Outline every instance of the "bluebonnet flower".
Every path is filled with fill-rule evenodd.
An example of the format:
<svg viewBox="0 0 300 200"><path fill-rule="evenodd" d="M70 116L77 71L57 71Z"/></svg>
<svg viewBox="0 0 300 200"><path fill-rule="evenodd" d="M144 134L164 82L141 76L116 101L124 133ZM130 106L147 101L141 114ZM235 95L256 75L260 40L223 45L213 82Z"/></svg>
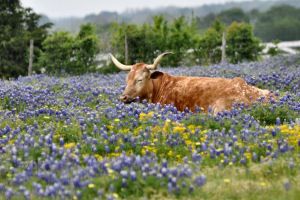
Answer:
<svg viewBox="0 0 300 200"><path fill-rule="evenodd" d="M291 182L287 181L283 184L285 185L285 189L288 191L290 188L290 183Z"/></svg>
<svg viewBox="0 0 300 200"><path fill-rule="evenodd" d="M203 186L206 182L206 176L202 174L201 175L196 177L194 181L196 185L200 187L201 186Z"/></svg>

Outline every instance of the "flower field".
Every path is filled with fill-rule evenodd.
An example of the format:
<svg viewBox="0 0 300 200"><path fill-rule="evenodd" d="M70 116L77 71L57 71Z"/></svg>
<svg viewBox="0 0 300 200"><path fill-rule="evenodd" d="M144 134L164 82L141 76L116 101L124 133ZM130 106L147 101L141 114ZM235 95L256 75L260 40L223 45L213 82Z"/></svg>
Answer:
<svg viewBox="0 0 300 200"><path fill-rule="evenodd" d="M278 101L263 105L258 102L250 107L243 105L234 105L232 112L226 112L215 116L201 112L180 112L171 105L147 104L147 102L124 104L118 99L125 87L126 72L112 75L93 74L59 77L40 75L29 77L21 77L16 80L0 81L0 199L177 199L300 199L300 55L285 57L281 55L265 61L234 65L228 64L205 67L203 66L171 68L163 68L162 71L175 75L219 77L240 77L245 79L249 84L274 91Z"/></svg>

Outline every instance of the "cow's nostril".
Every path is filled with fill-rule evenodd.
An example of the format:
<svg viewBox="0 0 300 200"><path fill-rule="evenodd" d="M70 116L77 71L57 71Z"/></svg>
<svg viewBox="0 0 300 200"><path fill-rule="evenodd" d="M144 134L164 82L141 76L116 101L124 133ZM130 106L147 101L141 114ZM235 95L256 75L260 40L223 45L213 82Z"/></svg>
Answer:
<svg viewBox="0 0 300 200"><path fill-rule="evenodd" d="M127 96L125 95L121 95L120 98L120 100L124 102L125 101L127 100Z"/></svg>

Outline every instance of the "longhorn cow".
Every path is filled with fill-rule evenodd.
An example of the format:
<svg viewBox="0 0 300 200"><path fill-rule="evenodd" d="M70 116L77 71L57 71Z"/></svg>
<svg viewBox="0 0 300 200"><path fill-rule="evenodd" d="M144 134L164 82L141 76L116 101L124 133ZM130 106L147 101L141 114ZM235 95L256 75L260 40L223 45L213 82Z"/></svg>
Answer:
<svg viewBox="0 0 300 200"><path fill-rule="evenodd" d="M159 71L151 71L156 69L163 56L171 53L172 52L167 52L160 55L155 59L154 63L150 65L143 63L137 63L133 65L127 65L121 64L111 53L110 56L115 65L122 70L130 71L126 79L127 85L123 93L120 97L120 100L125 103L131 103L138 97L142 100L146 99L149 103L159 103L162 105L167 104L173 104L179 111L183 111L187 108L190 110L195 111L197 107L202 107L207 112L210 105L214 115L225 110L231 110L234 103L243 103L249 105L254 101L264 96L268 99L270 95L274 98L274 96L270 91L261 89L247 84L244 79L237 77L232 79L222 78L196 77L175 76Z"/></svg>

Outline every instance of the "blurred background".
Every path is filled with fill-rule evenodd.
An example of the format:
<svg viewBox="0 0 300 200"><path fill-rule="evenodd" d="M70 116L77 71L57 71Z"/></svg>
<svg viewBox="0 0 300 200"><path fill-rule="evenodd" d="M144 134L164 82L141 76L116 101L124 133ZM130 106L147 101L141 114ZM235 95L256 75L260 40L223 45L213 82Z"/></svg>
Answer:
<svg viewBox="0 0 300 200"><path fill-rule="evenodd" d="M88 72L111 73L119 71L110 62L108 53L112 53L122 62L126 64L133 64L137 62L152 63L156 56L165 51L172 51L176 54L165 58L161 65L171 67L202 65L206 65L224 62L235 63L259 60L282 53L289 54L294 54L299 51L300 29L300 0L211 0L213 1L195 0L186 1L172 0L161 1L157 0L146 1L130 0L123 1L117 0L104 1L94 0L2 0L0 4L0 42L0 63L1 67L0 76L4 79L11 77L17 77L28 73L28 65L32 62L32 73L79 74ZM30 52L30 40L32 40L32 56ZM222 57L222 43L225 50Z"/></svg>

